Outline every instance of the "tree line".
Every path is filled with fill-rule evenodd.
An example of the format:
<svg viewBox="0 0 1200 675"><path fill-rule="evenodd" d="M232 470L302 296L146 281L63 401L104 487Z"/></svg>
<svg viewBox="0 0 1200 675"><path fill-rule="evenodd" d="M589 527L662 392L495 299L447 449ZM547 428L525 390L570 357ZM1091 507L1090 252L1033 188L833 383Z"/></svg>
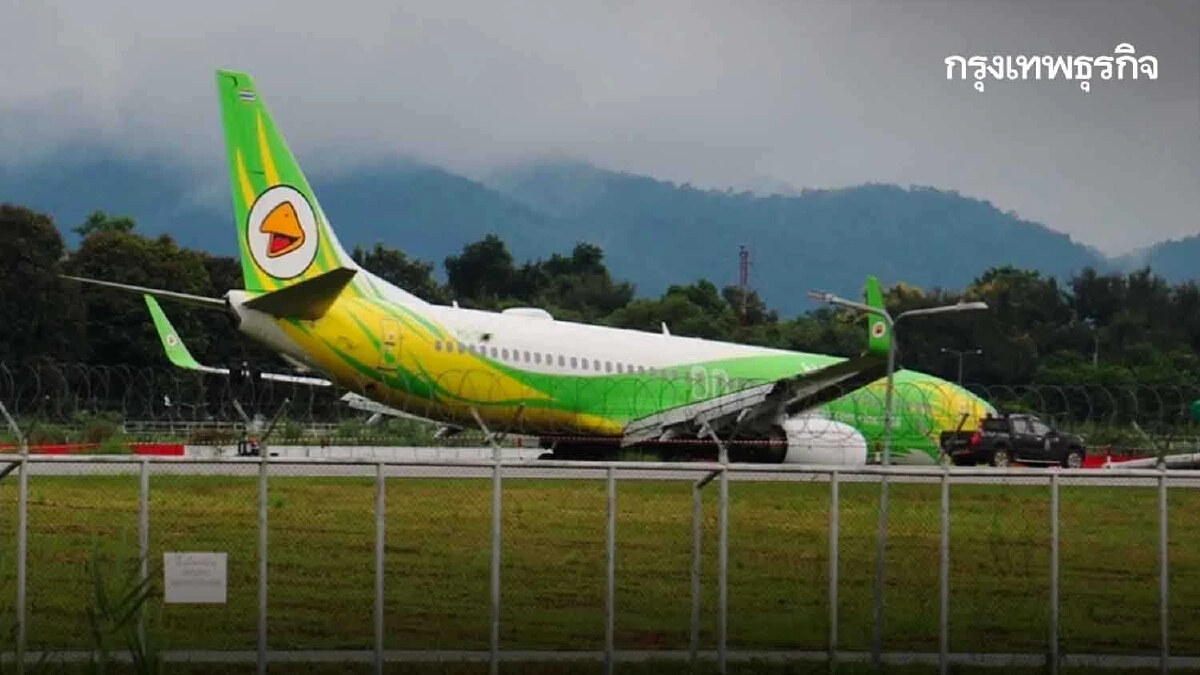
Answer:
<svg viewBox="0 0 1200 675"><path fill-rule="evenodd" d="M990 311L907 318L897 329L900 365L956 380L960 352L983 351L963 357L964 381L984 385L1068 384L1125 385L1192 385L1200 371L1200 287L1193 281L1172 285L1147 268L1127 274L1102 274L1090 268L1062 280L1012 266L988 268L963 289L917 288L896 279L885 288L886 305L893 316L906 310L967 300L985 300ZM42 360L137 367L167 365L144 303L136 295L83 286L60 277L66 274L212 296L243 286L237 259L178 246L168 234L152 237L138 233L134 220L97 211L72 230L82 237L77 249L69 251L59 228L50 216L15 204L0 205L0 315L6 318L0 334L0 362L15 363ZM789 318L765 306L757 293L702 279L670 286L659 298L638 297L634 284L611 277L600 247L581 241L570 252L518 263L502 239L491 234L443 260L444 283L437 278L434 265L382 244L354 247L353 258L367 270L430 301L483 309L540 306L558 318L655 331L665 322L673 334L848 356L865 348L865 319L859 312L824 306ZM261 368L284 368L274 355L238 334L224 314L171 304L165 308L197 359L214 365L247 362ZM646 264L673 251L655 251ZM797 283L796 294L810 289Z"/></svg>

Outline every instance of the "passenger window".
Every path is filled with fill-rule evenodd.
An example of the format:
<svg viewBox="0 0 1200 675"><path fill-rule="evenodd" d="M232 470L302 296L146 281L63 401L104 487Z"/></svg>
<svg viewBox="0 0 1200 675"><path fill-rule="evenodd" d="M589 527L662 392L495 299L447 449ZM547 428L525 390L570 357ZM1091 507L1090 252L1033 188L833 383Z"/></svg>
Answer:
<svg viewBox="0 0 1200 675"><path fill-rule="evenodd" d="M570 360L570 364L571 368L576 368L578 367L577 362L577 357L571 357Z"/></svg>
<svg viewBox="0 0 1200 675"><path fill-rule="evenodd" d="M609 373L613 372L612 371L612 362L610 361L605 361L605 371Z"/></svg>
<svg viewBox="0 0 1200 675"><path fill-rule="evenodd" d="M587 370L588 368L588 361L586 358L582 358L584 359L581 359L581 369L583 370Z"/></svg>
<svg viewBox="0 0 1200 675"><path fill-rule="evenodd" d="M491 354L492 358L498 358L499 356L499 351L496 347L492 347L491 350Z"/></svg>
<svg viewBox="0 0 1200 675"><path fill-rule="evenodd" d="M441 341L435 341L435 351L439 351L439 353L442 349L442 345Z"/></svg>
<svg viewBox="0 0 1200 675"><path fill-rule="evenodd" d="M536 353L535 351L534 355L534 359L536 364L541 364L542 360L541 357L541 353Z"/></svg>
<svg viewBox="0 0 1200 675"><path fill-rule="evenodd" d="M560 367L565 366L565 359L563 355L559 355L558 358L558 364Z"/></svg>
<svg viewBox="0 0 1200 675"><path fill-rule="evenodd" d="M619 373L623 373L624 371L623 364L622 364L618 362L616 365L617 372Z"/></svg>
<svg viewBox="0 0 1200 675"><path fill-rule="evenodd" d="M466 345L462 343L458 343L457 347L458 349L458 353L462 354L466 352L468 350L467 349Z"/></svg>
<svg viewBox="0 0 1200 675"><path fill-rule="evenodd" d="M601 368L600 361L597 359L593 359L593 366L594 368L597 372L601 370Z"/></svg>

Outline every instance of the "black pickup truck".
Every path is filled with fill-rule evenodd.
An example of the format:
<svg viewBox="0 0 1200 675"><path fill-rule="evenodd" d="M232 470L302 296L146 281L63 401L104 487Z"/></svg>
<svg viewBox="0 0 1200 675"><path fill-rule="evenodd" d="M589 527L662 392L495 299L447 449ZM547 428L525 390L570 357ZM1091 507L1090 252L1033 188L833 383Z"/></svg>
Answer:
<svg viewBox="0 0 1200 675"><path fill-rule="evenodd" d="M1084 439L1076 435L1060 433L1032 414L1011 414L998 417L989 416L983 419L978 430L945 431L941 435L940 440L943 456L957 465L972 465L982 462L1003 468L1013 462L1036 464L1058 464L1067 468L1078 468L1082 466L1086 451Z"/></svg>

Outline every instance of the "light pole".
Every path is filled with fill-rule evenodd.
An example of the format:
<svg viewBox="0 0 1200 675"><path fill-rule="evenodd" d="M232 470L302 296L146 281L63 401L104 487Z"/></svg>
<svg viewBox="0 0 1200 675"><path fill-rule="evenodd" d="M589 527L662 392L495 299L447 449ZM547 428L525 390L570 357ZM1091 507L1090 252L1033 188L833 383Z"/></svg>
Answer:
<svg viewBox="0 0 1200 675"><path fill-rule="evenodd" d="M909 310L901 313L893 319L884 307L876 307L839 297L833 294L812 291L807 294L810 299L852 308L880 316L886 322L890 336L887 363L884 422L885 443L882 464L886 466L890 464L891 436L896 340L894 327L903 317L988 309L988 305L983 301L967 302L960 301L956 304ZM877 560L874 593L874 633L872 645L872 659L877 668L881 664L882 629L883 625L882 604L883 579L887 534L888 504L888 476L885 472L880 478L881 487L877 544Z"/></svg>
<svg viewBox="0 0 1200 675"><path fill-rule="evenodd" d="M839 297L833 294L811 291L806 295L811 299L852 308L880 316L886 322L890 336L888 353L885 398L884 427L885 443L882 464L890 464L891 436L896 340L894 328L899 321L910 316L929 315L945 313L988 309L988 305L983 301L965 302L961 301L955 304L908 310L893 318L884 307L876 307Z"/></svg>
<svg viewBox="0 0 1200 675"><path fill-rule="evenodd" d="M964 350L957 350L944 347L940 349L940 353L955 354L958 360L958 372L957 383L961 388L963 381L963 359L964 355L983 355L982 349Z"/></svg>

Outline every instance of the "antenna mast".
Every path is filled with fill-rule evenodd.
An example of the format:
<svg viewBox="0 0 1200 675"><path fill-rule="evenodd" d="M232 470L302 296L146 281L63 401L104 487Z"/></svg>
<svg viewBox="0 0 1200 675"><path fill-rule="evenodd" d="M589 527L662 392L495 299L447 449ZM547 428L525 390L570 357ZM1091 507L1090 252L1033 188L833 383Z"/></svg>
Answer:
<svg viewBox="0 0 1200 675"><path fill-rule="evenodd" d="M740 266L739 273L739 287L741 291L741 302L740 313L743 324L746 318L748 288L749 274L749 253L745 246L741 245L739 249Z"/></svg>

